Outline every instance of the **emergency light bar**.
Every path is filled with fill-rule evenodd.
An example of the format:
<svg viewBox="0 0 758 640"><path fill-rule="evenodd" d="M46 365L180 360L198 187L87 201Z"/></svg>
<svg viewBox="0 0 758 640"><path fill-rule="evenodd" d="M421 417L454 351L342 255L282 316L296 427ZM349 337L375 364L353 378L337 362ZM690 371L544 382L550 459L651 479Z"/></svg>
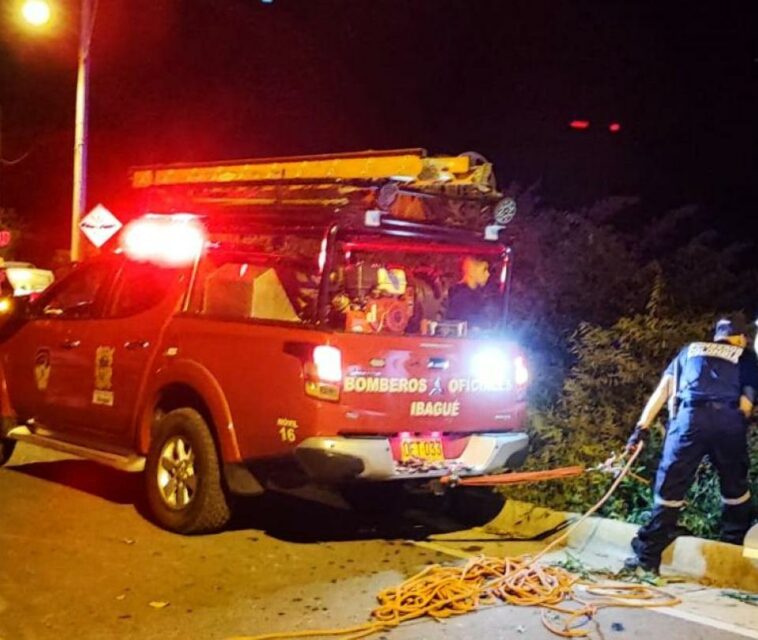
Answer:
<svg viewBox="0 0 758 640"><path fill-rule="evenodd" d="M203 252L206 242L205 230L195 215L186 213L168 215L148 214L127 224L122 233L120 240L121 247L130 259L140 262L151 262L168 267L178 267L191 265Z"/></svg>

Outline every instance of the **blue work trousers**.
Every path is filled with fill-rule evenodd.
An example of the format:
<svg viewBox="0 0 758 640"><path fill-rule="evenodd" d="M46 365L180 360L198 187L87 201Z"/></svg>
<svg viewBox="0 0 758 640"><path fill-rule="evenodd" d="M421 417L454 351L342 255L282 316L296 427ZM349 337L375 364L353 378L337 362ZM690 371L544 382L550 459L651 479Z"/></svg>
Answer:
<svg viewBox="0 0 758 640"><path fill-rule="evenodd" d="M683 407L669 426L655 483L655 502L650 521L640 529L632 544L635 554L647 565L658 566L663 551L676 536L679 511L684 504L686 494L694 480L699 465L706 454L719 474L723 507L721 539L740 545L751 523L752 507L748 476L749 468L749 454L747 440L747 422L740 410L726 404L714 404L706 406Z"/></svg>

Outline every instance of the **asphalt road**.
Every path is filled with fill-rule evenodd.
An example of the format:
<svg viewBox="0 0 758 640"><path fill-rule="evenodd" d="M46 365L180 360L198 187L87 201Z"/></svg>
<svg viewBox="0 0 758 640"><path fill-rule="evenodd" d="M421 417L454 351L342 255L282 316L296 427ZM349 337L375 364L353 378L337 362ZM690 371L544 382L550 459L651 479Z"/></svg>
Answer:
<svg viewBox="0 0 758 640"><path fill-rule="evenodd" d="M182 537L162 531L144 518L140 504L140 477L113 471L85 461L65 458L27 445L19 445L10 465L0 470L0 640L40 640L69 638L224 639L267 632L351 625L366 621L379 589L395 584L432 562L456 562L451 556L417 544L433 531L455 528L455 523L423 510L413 509L391 515L362 515L274 494L244 503L244 512L225 533L199 537ZM416 622L380 637L386 640L556 638L542 628L538 609L502 606L442 623ZM742 637L731 632L646 610L608 610L601 612L591 637L613 639L661 637L664 629L668 640L727 639ZM524 545L512 547L516 554Z"/></svg>

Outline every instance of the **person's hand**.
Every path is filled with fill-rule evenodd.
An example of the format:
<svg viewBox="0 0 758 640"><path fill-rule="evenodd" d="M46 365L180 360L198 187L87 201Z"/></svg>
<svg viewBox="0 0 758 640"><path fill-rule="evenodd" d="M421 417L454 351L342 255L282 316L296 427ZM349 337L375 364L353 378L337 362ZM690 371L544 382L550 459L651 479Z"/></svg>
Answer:
<svg viewBox="0 0 758 640"><path fill-rule="evenodd" d="M650 435L650 429L638 424L627 441L625 452L629 453L635 449L639 443L647 443Z"/></svg>
<svg viewBox="0 0 758 640"><path fill-rule="evenodd" d="M597 470L608 473L613 473L615 468L617 467L620 460L622 460L625 454L619 456L614 452L601 464L596 467Z"/></svg>

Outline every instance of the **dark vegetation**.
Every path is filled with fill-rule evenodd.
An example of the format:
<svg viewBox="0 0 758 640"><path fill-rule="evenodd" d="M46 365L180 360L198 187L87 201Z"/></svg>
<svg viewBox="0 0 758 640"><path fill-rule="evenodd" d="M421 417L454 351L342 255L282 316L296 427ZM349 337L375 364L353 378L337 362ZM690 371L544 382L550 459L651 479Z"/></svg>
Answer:
<svg viewBox="0 0 758 640"><path fill-rule="evenodd" d="M754 245L731 241L711 228L709 215L693 206L653 215L646 214L634 199L611 198L579 211L567 211L541 205L533 189L519 192L519 212L510 229L516 249L512 304L512 330L529 351L533 379L529 426L533 449L527 467L541 469L577 464L592 466L603 461L611 452L620 452L669 359L688 341L709 338L717 315L740 310L751 315L758 284L758 273L749 262ZM508 489L509 496L560 509L582 511L593 505L608 485L608 476L588 474L574 480L552 482ZM717 476L706 461L700 469L681 521L695 535L717 537L721 505ZM640 522L650 508L652 487L628 479L603 511L604 515ZM656 424L654 436L637 472L652 481L658 462L666 420L665 409ZM758 461L753 462L753 478L758 474ZM758 441L753 435L753 451Z"/></svg>

